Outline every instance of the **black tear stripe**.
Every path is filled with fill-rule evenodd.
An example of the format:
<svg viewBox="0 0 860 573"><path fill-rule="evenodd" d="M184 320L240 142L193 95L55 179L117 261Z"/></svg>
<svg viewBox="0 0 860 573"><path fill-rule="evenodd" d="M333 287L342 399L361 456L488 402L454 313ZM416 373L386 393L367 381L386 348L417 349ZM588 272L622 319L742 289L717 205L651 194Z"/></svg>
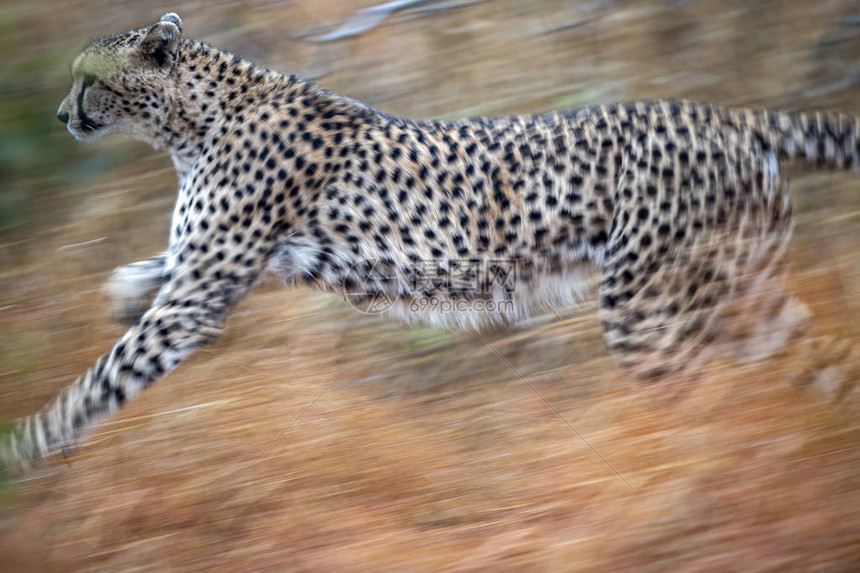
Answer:
<svg viewBox="0 0 860 573"><path fill-rule="evenodd" d="M83 110L84 98L87 88L91 87L97 79L86 74L82 86L77 98L77 115L82 124L82 129L87 132L91 132L103 126L102 125L88 117Z"/></svg>

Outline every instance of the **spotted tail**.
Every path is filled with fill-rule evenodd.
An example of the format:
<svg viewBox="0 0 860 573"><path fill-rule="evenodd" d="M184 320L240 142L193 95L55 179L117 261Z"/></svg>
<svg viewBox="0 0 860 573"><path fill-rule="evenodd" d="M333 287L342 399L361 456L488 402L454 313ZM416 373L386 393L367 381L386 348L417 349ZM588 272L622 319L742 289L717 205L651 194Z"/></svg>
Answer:
<svg viewBox="0 0 860 573"><path fill-rule="evenodd" d="M758 129L753 130L754 144L766 151L777 151L780 158L826 169L860 169L860 117L832 112L759 112L754 123Z"/></svg>

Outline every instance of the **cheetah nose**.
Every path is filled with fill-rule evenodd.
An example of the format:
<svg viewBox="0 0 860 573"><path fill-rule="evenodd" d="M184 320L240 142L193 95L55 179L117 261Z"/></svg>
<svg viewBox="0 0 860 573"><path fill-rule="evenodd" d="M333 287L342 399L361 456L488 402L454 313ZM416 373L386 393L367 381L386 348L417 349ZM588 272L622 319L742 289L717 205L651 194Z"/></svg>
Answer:
<svg viewBox="0 0 860 573"><path fill-rule="evenodd" d="M70 117L68 112L64 111L60 110L62 111L58 111L57 116L58 120L64 124L68 123Z"/></svg>

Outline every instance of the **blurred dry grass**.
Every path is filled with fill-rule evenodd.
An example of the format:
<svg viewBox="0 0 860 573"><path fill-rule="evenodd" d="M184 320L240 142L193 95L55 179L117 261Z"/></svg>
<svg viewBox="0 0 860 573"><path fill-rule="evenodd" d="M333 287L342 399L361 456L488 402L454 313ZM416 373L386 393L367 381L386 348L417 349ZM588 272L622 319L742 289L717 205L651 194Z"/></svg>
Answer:
<svg viewBox="0 0 860 573"><path fill-rule="evenodd" d="M225 336L96 431L74 462L36 480L15 484L0 504L0 570L203 570L456 570L857 570L860 566L860 391L838 393L856 379L860 280L860 185L855 174L795 177L797 235L790 289L813 309L816 330L845 346L845 359L833 365L805 392L795 377L815 359L800 340L767 364L748 366L724 360L684 392L632 386L615 370L601 340L592 303L484 336L582 436L586 444L474 334L416 330L358 314L333 299L269 282L240 308ZM187 33L280 69L318 76L322 85L406 116L452 116L540 110L611 99L632 82L628 97L672 96L760 106L836 108L858 113L859 26L841 22L860 12L852 2L583 2L498 0L442 10L411 10L394 15L369 32L338 42L309 42L374 2L292 1L145 3L74 0L67 2L6 3L1 7L3 120L0 240L0 414L7 419L34 411L109 348L122 331L106 319L99 289L112 267L155 254L164 246L175 183L168 158L117 139L87 147L74 143L51 116L68 86L66 65L89 36L144 25L170 9L181 13ZM231 481L342 371L335 385L232 486ZM593 451L597 450L624 477L629 488ZM344 372L381 332L383 337Z"/></svg>

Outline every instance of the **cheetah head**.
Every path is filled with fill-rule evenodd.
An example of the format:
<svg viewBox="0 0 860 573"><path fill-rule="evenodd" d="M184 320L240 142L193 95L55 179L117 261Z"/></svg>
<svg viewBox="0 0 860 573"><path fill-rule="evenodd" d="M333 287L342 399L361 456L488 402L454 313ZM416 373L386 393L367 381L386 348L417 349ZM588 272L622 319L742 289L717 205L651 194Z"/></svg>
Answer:
<svg viewBox="0 0 860 573"><path fill-rule="evenodd" d="M92 140L113 132L122 132L143 140L152 140L169 119L171 98L175 90L172 74L177 62L182 30L182 21L176 14L168 13L152 26L118 35L98 39L91 42L75 60L72 66L73 86L60 106L56 117L66 125L74 137L80 140Z"/></svg>

